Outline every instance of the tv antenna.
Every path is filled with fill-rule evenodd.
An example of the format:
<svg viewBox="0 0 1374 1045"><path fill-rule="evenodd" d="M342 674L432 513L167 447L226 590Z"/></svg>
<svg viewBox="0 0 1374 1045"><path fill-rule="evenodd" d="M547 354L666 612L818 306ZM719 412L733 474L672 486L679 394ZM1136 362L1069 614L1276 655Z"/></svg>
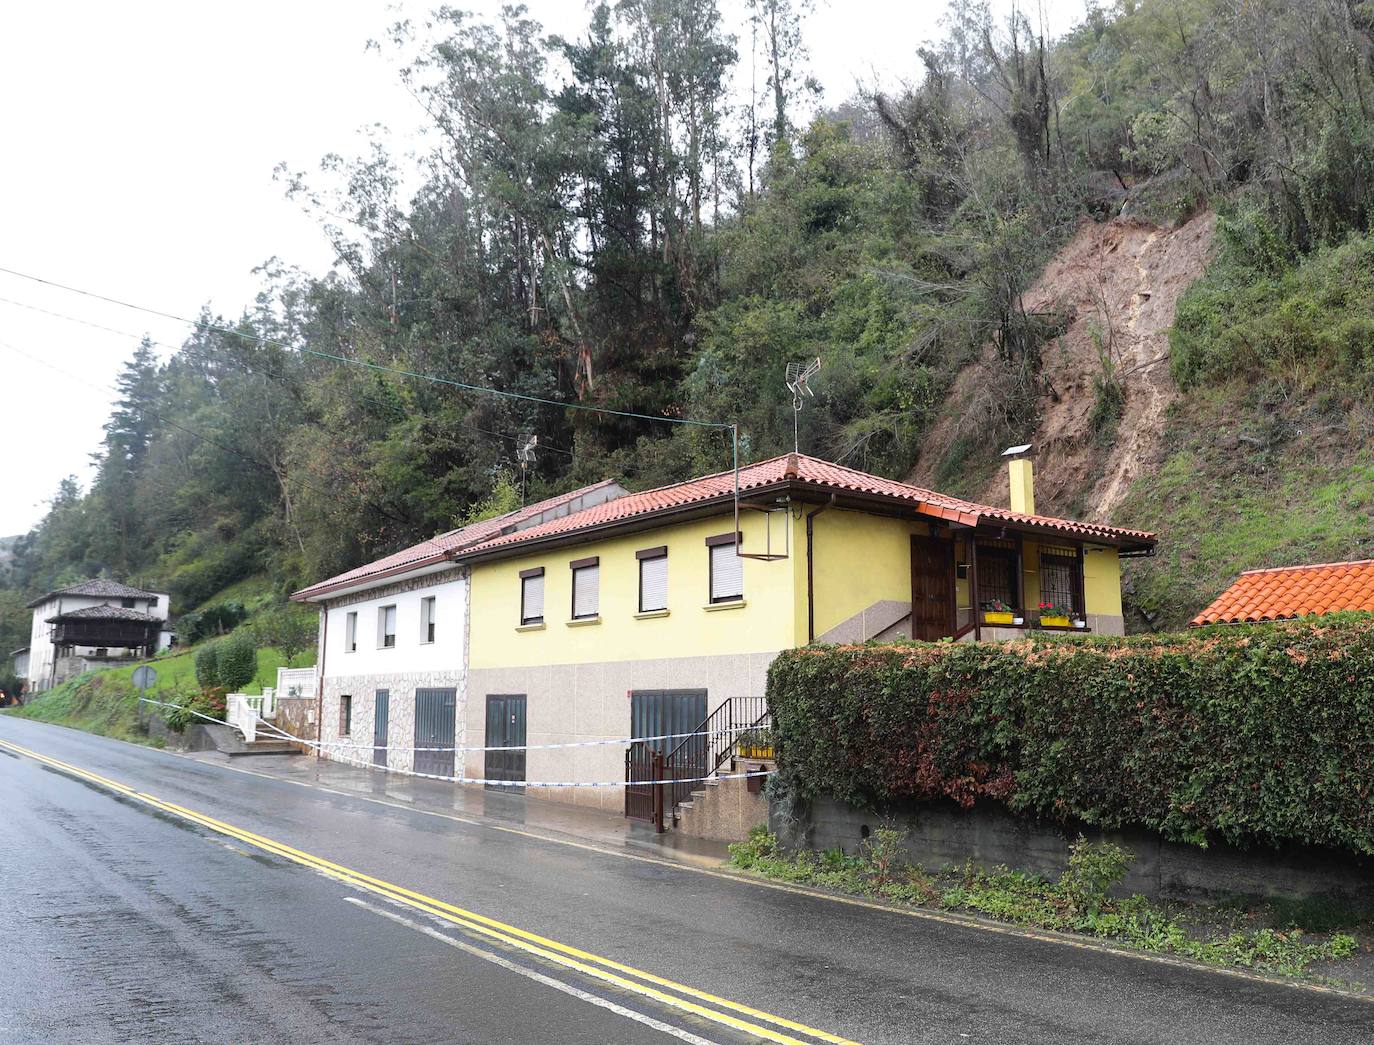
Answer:
<svg viewBox="0 0 1374 1045"><path fill-rule="evenodd" d="M538 438L536 434L530 436L522 448L517 451L517 457L519 462L521 474L521 502L523 508L526 498L526 478L530 465L535 461L535 451L538 444Z"/></svg>
<svg viewBox="0 0 1374 1045"><path fill-rule="evenodd" d="M821 368L821 359L817 356L811 363L790 362L786 368L786 384L792 395L792 406L794 413L794 452L799 452L799 419L805 397L815 397L809 383L818 373Z"/></svg>

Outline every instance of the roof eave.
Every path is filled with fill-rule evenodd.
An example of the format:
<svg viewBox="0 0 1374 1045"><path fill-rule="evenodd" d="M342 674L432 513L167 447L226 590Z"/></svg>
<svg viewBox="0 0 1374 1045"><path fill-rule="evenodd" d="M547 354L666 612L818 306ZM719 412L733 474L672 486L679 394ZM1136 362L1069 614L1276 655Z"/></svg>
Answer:
<svg viewBox="0 0 1374 1045"><path fill-rule="evenodd" d="M1046 525L986 517L914 498L840 488L803 479L787 478L740 490L742 499L753 500L786 494L803 501L823 501L835 497L836 506L904 517L919 515L967 526L1003 528L1131 550L1150 551L1156 544L1155 538L1120 534L1077 534ZM583 528L557 532L539 537L466 552L460 549L448 553L452 561L468 563L490 562L526 555L549 547L563 547L593 542L614 535L655 528L670 520L683 520L711 516L734 501L733 489L683 505L669 506L625 518L609 520Z"/></svg>
<svg viewBox="0 0 1374 1045"><path fill-rule="evenodd" d="M292 593L288 600L305 603L323 601L326 596L337 596L378 586L380 582L386 581L402 575L445 563L450 553L441 551L421 559L415 560L373 573L336 582L327 581Z"/></svg>

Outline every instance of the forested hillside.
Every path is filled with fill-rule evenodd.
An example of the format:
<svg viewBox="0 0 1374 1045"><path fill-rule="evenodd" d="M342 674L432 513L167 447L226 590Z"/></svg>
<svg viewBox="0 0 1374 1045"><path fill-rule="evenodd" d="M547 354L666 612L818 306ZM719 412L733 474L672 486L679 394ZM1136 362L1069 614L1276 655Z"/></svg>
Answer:
<svg viewBox="0 0 1374 1045"><path fill-rule="evenodd" d="M750 0L755 20L744 40L723 34L715 0L630 0L593 9L577 38L551 38L516 8L494 25L447 10L387 35L432 123L429 153L412 160L380 149L280 175L284 190L317 216L337 248L337 270L317 275L269 264L258 303L241 316L206 316L174 352L132 345L91 490L63 482L43 523L17 543L0 595L0 627L10 650L27 637L26 596L97 573L169 591L183 611L242 578L267 573L279 594L519 499L518 450L538 436L527 488L532 497L614 475L639 488L726 466L730 447L721 430L662 419L738 423L745 461L791 448L791 408L781 380L786 363L820 355L825 363L801 432L802 449L889 476L917 474L963 494L986 489L1000 447L1049 433L1057 448L1042 471L1052 506L1092 513L1111 476L1114 521L1162 530L1161 555L1133 575L1134 628L1180 623L1238 567L1372 551L1374 344L1374 6L1364 0L1127 0L1094 9L1064 38L1047 41L1024 14L996 20L980 4L954 3L943 40L913 50L909 87L827 102L815 119L799 23L804 7L786 0ZM1049 260L1093 221L1167 233L1202 215L1209 229L1202 274L1152 333L1159 359L1122 358L1127 304L1152 287L1114 287L1067 304L1032 290ZM1069 408L1083 422L1058 426L1051 415Z"/></svg>

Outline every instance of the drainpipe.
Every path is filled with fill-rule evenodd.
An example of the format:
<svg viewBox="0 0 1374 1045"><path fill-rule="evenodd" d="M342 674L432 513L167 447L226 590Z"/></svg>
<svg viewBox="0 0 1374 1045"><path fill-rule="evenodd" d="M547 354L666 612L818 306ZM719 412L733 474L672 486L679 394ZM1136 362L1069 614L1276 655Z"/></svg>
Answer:
<svg viewBox="0 0 1374 1045"><path fill-rule="evenodd" d="M815 641L814 556L814 528L813 521L815 517L836 503L837 495L831 494L829 501L806 514L807 591L808 607L808 644Z"/></svg>
<svg viewBox="0 0 1374 1045"><path fill-rule="evenodd" d="M317 733L315 754L318 759L322 750L323 695L325 664L327 645L328 617L328 602L321 602L322 625L317 672Z"/></svg>

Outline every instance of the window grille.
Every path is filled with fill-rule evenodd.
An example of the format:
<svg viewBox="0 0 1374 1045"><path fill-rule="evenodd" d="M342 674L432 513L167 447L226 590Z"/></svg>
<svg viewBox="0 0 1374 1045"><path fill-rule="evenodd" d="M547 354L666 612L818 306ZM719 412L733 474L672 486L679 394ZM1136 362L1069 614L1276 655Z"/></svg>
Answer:
<svg viewBox="0 0 1374 1045"><path fill-rule="evenodd" d="M1079 565L1078 558L1060 554L1047 554L1042 551L1040 562L1040 584L1041 594L1040 601L1067 608L1074 613L1083 613L1083 608L1078 604L1076 582Z"/></svg>
<svg viewBox="0 0 1374 1045"><path fill-rule="evenodd" d="M1018 579L1016 575L1016 558L1014 553L998 548L986 548L980 543L977 548L976 580L980 605L985 610L995 600L1013 608L1019 608L1020 604Z"/></svg>

